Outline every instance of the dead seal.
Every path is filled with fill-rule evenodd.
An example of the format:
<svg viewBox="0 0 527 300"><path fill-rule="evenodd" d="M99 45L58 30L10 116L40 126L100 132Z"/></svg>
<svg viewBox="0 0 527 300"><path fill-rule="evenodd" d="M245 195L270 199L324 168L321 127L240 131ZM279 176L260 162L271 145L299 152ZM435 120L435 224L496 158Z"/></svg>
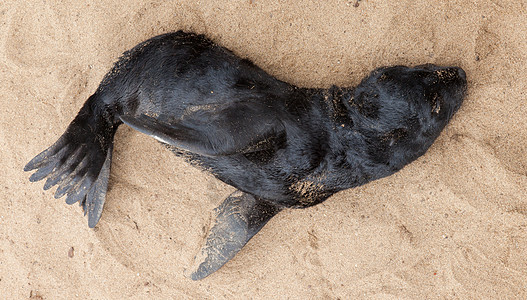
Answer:
<svg viewBox="0 0 527 300"><path fill-rule="evenodd" d="M88 227L95 227L103 210L110 170L114 135L118 127L123 123L168 145L176 154L183 155L192 163L203 166L219 179L237 188L214 212L216 218L208 233L203 247L196 256L191 278L195 280L208 276L228 261L275 215L284 208L304 208L320 203L336 192L361 185L392 174L425 153L461 105L466 87L465 73L461 68L424 65L411 68L402 66L380 68L374 71L355 88L308 89L296 87L276 79L247 60L241 59L228 50L199 35L179 31L154 37L126 52L105 77L96 91L86 102L64 133L54 144L31 160L25 167L25 171L37 169L29 181L36 181L47 178L44 189L59 185L55 193L56 199L66 195L67 204L79 202L88 217Z"/></svg>

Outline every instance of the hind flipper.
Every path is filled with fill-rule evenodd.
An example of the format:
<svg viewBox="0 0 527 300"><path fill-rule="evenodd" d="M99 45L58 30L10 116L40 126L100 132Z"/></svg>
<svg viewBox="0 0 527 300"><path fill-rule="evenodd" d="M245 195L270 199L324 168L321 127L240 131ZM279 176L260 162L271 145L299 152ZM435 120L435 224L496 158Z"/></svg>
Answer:
<svg viewBox="0 0 527 300"><path fill-rule="evenodd" d="M113 144L109 148L104 163L98 176L91 188L82 204L84 212L88 214L88 225L90 228L94 228L98 222L101 216L104 204L109 180L111 160L112 156Z"/></svg>
<svg viewBox="0 0 527 300"><path fill-rule="evenodd" d="M24 167L24 171L38 170L30 177L30 181L37 181L47 178L44 187L45 191L55 185L59 185L55 194L55 199L67 194L66 203L71 204L79 202L89 217L89 227L94 227L100 218L108 184L108 180L113 146L113 139L117 128L120 123L113 122L109 112L105 111L104 105L97 101L97 97L93 94L84 105L77 116L70 124L62 136L51 146L36 156Z"/></svg>
<svg viewBox="0 0 527 300"><path fill-rule="evenodd" d="M237 191L232 194L218 207L214 211L215 216L205 240L205 244L194 258L193 266L189 271L187 275L194 280L198 280L202 279L216 271L236 255L249 240L275 215L281 210L281 208L266 201L258 199L251 195L240 191Z"/></svg>

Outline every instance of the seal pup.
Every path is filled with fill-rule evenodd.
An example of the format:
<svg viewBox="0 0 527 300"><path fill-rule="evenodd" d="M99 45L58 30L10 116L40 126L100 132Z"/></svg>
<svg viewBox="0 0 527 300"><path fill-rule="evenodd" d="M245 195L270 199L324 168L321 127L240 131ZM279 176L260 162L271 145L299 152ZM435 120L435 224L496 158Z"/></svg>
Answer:
<svg viewBox="0 0 527 300"><path fill-rule="evenodd" d="M92 229L101 217L109 178L114 136L117 129L123 123L164 143L177 154L185 157L193 164L203 166L220 180L237 188L214 212L215 217L189 275L194 280L202 279L217 270L228 261L275 215L284 208L304 208L320 203L336 192L361 185L392 174L425 153L461 105L466 87L466 75L461 68L424 65L411 68L402 66L386 67L375 70L355 88L310 89L297 87L276 79L249 61L238 57L228 50L199 35L180 31L154 37L125 52L89 98L64 133L54 144L31 160L25 167L24 171L37 170L30 178L32 182L47 178L44 189L57 185L55 199L67 195L66 204L79 202L88 218L88 224Z"/></svg>

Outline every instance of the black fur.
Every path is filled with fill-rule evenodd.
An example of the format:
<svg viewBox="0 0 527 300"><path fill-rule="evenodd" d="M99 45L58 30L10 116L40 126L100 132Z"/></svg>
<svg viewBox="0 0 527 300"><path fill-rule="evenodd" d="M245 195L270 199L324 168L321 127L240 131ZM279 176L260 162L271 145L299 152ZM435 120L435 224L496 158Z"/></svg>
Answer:
<svg viewBox="0 0 527 300"><path fill-rule="evenodd" d="M200 35L178 32L155 37L126 52L106 76L97 90L88 100L62 137L55 144L28 163L25 170L39 169L30 179L34 181L48 177L45 188L60 184L55 197L67 194L67 203L79 202L89 214L89 224L92 228L99 220L106 192L114 133L123 122L168 144L175 153L182 154L195 164L203 166L221 180L252 196L256 204L245 209L254 213L249 219L262 220L247 231L253 235L276 213L284 207L307 207L321 202L340 190L351 188L392 174L425 153L462 103L466 85L465 74L461 68L426 65L411 68L400 66L381 68L374 71L355 88L304 89L296 87L276 79L248 61L244 60ZM239 195L231 199L250 199ZM264 206L270 213L262 212Z"/></svg>

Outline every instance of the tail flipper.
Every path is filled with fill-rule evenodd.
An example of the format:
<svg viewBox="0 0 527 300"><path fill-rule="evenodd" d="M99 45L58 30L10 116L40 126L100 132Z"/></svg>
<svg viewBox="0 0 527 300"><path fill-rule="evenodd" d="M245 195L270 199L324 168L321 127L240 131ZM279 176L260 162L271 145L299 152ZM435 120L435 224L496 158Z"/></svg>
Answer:
<svg viewBox="0 0 527 300"><path fill-rule="evenodd" d="M85 104L77 116L68 127L65 133L51 146L36 156L24 167L24 171L37 170L30 178L31 183L47 178L44 187L44 191L55 185L59 185L55 193L55 199L67 194L66 203L71 204L79 202L89 219L88 224L92 228L96 225L101 215L108 184L113 145L113 140L118 124L114 123L108 112L103 111L102 105L97 105L96 99L93 95Z"/></svg>
<svg viewBox="0 0 527 300"><path fill-rule="evenodd" d="M239 191L237 191L232 194L218 207L214 211L216 218L212 223L208 233L205 239L205 244L201 249L194 259L194 265L188 274L191 279L198 280L202 279L216 271L236 255L249 240L275 215L282 209L262 199L257 199L252 195Z"/></svg>

